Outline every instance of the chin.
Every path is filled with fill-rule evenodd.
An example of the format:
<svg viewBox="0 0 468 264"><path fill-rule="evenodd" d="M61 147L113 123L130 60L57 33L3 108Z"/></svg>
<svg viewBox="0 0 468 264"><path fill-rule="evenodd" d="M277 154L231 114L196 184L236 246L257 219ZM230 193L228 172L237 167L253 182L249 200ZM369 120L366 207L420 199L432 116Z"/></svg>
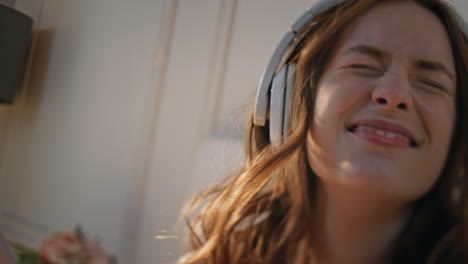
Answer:
<svg viewBox="0 0 468 264"><path fill-rule="evenodd" d="M369 196L369 199L374 199L397 200L401 202L414 202L422 197L432 188L433 184L432 182L423 183L417 179L415 179L409 174L389 168L382 168L378 166L351 166L348 164L342 164L336 178L339 184L347 187L350 191L354 191L358 194L363 194Z"/></svg>

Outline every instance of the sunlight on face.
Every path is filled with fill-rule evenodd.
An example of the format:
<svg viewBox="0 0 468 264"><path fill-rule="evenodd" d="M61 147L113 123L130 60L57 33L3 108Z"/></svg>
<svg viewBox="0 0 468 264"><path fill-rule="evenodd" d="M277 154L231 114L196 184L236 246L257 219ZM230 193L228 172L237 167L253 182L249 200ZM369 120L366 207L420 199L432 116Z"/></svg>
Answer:
<svg viewBox="0 0 468 264"><path fill-rule="evenodd" d="M444 27L434 14L416 3L408 1L386 1L375 6L347 28L334 50L319 83L313 122L307 142L309 164L322 183L331 188L337 185L347 188L408 201L412 201L424 195L433 185L440 174L446 159L455 119L455 92L456 83L455 68L449 39Z"/></svg>

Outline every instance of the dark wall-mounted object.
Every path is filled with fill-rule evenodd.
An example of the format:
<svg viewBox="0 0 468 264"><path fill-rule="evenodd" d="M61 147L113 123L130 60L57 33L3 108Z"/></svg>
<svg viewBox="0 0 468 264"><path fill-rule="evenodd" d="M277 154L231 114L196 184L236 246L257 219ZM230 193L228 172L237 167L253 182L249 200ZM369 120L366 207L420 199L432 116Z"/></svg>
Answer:
<svg viewBox="0 0 468 264"><path fill-rule="evenodd" d="M15 93L22 83L25 68L26 58L27 58L30 45L32 33L32 26L33 22L31 18L20 12L10 7L0 4L0 103L12 103Z"/></svg>

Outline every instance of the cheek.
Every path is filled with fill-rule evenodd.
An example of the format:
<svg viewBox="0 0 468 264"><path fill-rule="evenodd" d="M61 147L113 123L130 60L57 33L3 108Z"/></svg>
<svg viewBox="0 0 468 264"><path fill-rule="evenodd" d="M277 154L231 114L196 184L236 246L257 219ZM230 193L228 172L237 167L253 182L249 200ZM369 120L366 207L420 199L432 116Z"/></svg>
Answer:
<svg viewBox="0 0 468 264"><path fill-rule="evenodd" d="M318 88L315 104L313 117L307 140L307 148L309 163L313 171L318 175L328 175L330 168L336 166L336 160L342 151L343 135L346 129L345 126L346 122L367 102L365 93L362 85L351 82L336 75L321 82Z"/></svg>
<svg viewBox="0 0 468 264"><path fill-rule="evenodd" d="M321 85L318 90L316 99L313 119L311 123L309 143L310 147L310 151L314 152L323 151L331 151L333 146L333 140L336 139L338 124L344 108L347 108L342 104L344 103L339 93L337 93L335 87L328 85Z"/></svg>
<svg viewBox="0 0 468 264"><path fill-rule="evenodd" d="M352 115L353 111L357 111L364 104L370 99L370 95L366 90L366 84L364 83L349 79L343 74L338 73L322 81L318 88L315 106L313 125L314 130L326 127L329 129L331 125L335 125L340 122L342 123L346 121L346 119ZM328 132L332 132L330 129Z"/></svg>
<svg viewBox="0 0 468 264"><path fill-rule="evenodd" d="M435 151L439 151L445 155L448 150L450 144L455 122L455 104L453 99L445 100L439 98L425 99L427 100L419 100L418 107L420 109L425 131L428 138L427 139L428 143L433 147Z"/></svg>
<svg viewBox="0 0 468 264"><path fill-rule="evenodd" d="M314 113L306 142L308 162L310 167L319 178L324 175L328 175L331 161L335 153L337 126L337 121L340 115L341 101L336 95L332 86L322 85L318 89L314 109Z"/></svg>
<svg viewBox="0 0 468 264"><path fill-rule="evenodd" d="M330 150L330 146L324 145L323 142L318 140L316 135L311 131L309 131L306 142L307 156L308 163L311 169L318 178L322 178L326 175L330 175L330 166L331 168L330 155L332 155ZM321 144L317 143L320 142Z"/></svg>
<svg viewBox="0 0 468 264"><path fill-rule="evenodd" d="M441 174L446 162L455 122L455 104L451 101L436 99L432 100L427 100L425 104L419 102L418 107L424 126L426 136L425 143L428 147L423 148L421 153L424 153L418 163L416 162L413 164L418 167L414 169L424 172L427 178L420 181L435 183Z"/></svg>

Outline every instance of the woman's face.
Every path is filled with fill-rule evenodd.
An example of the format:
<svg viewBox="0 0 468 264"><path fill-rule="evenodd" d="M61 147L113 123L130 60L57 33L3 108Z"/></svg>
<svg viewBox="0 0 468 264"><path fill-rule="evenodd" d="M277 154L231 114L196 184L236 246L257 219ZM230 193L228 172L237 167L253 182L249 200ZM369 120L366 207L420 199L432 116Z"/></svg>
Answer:
<svg viewBox="0 0 468 264"><path fill-rule="evenodd" d="M439 19L427 9L411 1L386 1L376 5L347 28L336 47L319 82L315 107L315 113L307 142L309 164L322 183L329 187L337 186L341 189L378 194L406 201L412 201L424 195L433 185L440 174L446 160L455 118L456 73L448 35Z"/></svg>

